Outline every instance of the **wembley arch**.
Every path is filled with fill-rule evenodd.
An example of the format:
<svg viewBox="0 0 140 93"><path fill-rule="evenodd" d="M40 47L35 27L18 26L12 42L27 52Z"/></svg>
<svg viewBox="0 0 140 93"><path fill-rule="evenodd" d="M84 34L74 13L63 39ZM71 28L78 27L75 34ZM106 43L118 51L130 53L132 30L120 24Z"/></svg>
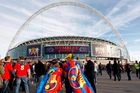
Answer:
<svg viewBox="0 0 140 93"><path fill-rule="evenodd" d="M121 47L126 50L127 55L127 59L130 60L130 57L127 49L120 35L120 34L115 28L109 19L105 16L99 11L93 7L84 3L77 1L61 1L59 2L52 3L48 5L47 5L34 13L33 15L29 17L26 21L19 29L13 38L9 45L8 50L10 50L13 45L14 44L17 37L23 30L22 29L26 28L29 23L40 14L43 13L43 12L55 7L62 6L74 6L84 8L88 10L89 10L89 11L94 13L98 16L103 20L105 21L108 26L113 30L110 31L114 31L113 32L116 36L120 42L121 44L120 48Z"/></svg>

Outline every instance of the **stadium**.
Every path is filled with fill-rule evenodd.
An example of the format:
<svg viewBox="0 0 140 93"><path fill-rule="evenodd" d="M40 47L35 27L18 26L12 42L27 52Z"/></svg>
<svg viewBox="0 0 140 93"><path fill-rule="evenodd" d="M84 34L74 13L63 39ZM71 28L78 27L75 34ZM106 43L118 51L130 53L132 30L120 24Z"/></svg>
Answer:
<svg viewBox="0 0 140 93"><path fill-rule="evenodd" d="M83 59L88 56L92 58L92 59L101 60L102 62L115 59L123 61L124 59L125 61L129 60L129 54L122 39L121 38L120 34L113 25L110 20L96 9L86 4L81 2L72 1L64 2L66 1L62 2L58 2L50 4L44 7L37 11L25 21L25 23L21 26L17 32L9 45L7 55L11 56L13 58L11 59L16 59L20 56L25 56L26 58L33 59L39 59L37 58L46 59L58 58L63 59L69 53L73 53L74 57L78 57L81 59ZM79 30L78 26L86 28L84 24L84 27L83 24L79 24L79 21L74 21L70 18L66 21L67 17L62 15L64 19L64 17L66 17L65 22L75 23L78 25L72 24L69 26L61 26L57 23L57 29L54 24L52 24L48 23L48 19L52 22L62 18L56 18L58 19L54 20L56 16L51 20L49 18L49 14L43 12L48 11L48 13L50 9L59 7L60 6L70 6L79 7L79 8L88 10L87 14L88 13L90 13L90 17L96 16L103 20L107 25L104 26L109 26L109 30L113 32L106 36L113 36L112 33L116 35L115 36L114 38L112 37L112 41L104 39L98 38L93 38L101 36L100 31L106 31L99 29L92 29L92 26L91 27L92 34L90 34L84 32L88 30L87 29L83 30ZM73 30L74 35L70 32L68 31L72 31L66 28L68 27L74 27L72 26L76 26L77 30ZM87 22L92 24L90 25L93 25L93 21L84 21L86 17L85 17L82 22ZM40 35L42 36L36 37L35 38L37 39L31 39L33 40L27 39L32 37ZM15 46L15 44L19 39L21 43ZM60 33L61 29L58 33L58 28L63 29L61 30L65 32ZM116 42L111 42L115 40L116 39L118 40L120 44L119 44L115 41ZM45 14L45 20L43 19L41 20L43 14L44 16ZM58 20L59 22L63 22L64 24L64 20ZM82 33L76 33L78 28L78 30ZM54 35L54 32L56 32L56 35ZM24 40L23 40L24 38L29 40ZM42 25L40 27L40 24L44 24ZM66 27L65 31L63 28L65 28ZM84 12L86 11L85 10L82 11ZM46 27L48 27L47 31ZM85 33L84 35L83 37L83 33ZM74 12L77 13L77 12L78 11ZM93 15L91 15L92 12ZM38 20L40 20L42 21L38 21ZM92 33L97 33L95 34Z"/></svg>
<svg viewBox="0 0 140 93"><path fill-rule="evenodd" d="M13 59L17 59L20 56L24 56L27 58L34 59L38 58L47 59L58 58L62 59L69 53L73 53L74 55L74 57L80 57L78 58L83 59L87 56L88 56L94 59L101 60L115 60L113 59L121 60L125 60L126 58L124 54L123 49L121 48L116 44L110 41L102 39L89 37L75 36L56 36L54 37L41 38L37 39L31 40L24 42L13 48L8 51L8 55L10 55Z"/></svg>

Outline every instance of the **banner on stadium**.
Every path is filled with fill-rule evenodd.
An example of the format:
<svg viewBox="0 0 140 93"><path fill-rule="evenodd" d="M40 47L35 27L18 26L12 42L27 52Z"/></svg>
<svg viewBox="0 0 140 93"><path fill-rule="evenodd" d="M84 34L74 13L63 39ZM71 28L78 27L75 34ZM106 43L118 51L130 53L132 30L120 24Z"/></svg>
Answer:
<svg viewBox="0 0 140 93"><path fill-rule="evenodd" d="M37 57L40 56L41 52L41 45L30 45L32 46L28 46L27 49L27 56L33 57Z"/></svg>
<svg viewBox="0 0 140 93"><path fill-rule="evenodd" d="M100 56L108 56L107 49L106 45L98 44L94 44L92 45L93 51L93 55Z"/></svg>
<svg viewBox="0 0 140 93"><path fill-rule="evenodd" d="M53 54L66 53L88 53L89 51L89 46L47 46L43 48L45 49L44 50L45 54Z"/></svg>

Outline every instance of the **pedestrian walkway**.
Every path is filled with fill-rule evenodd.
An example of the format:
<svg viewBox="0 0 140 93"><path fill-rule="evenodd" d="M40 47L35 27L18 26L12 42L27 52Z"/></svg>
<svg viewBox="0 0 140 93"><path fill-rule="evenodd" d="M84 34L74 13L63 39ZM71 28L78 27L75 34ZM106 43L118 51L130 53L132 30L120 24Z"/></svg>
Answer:
<svg viewBox="0 0 140 93"><path fill-rule="evenodd" d="M106 75L106 71L105 73L104 71L102 76L98 75L97 78L97 83L96 85L97 89L97 93L140 93L140 80L136 78L135 74L132 74L132 79L133 80L129 81L127 79L126 73L122 74L122 80L120 81L114 81L112 80L114 79L110 80L107 74ZM31 89L31 93L35 93L35 85L32 85L30 89ZM21 92L19 93L23 93L25 92ZM65 93L64 91L63 93Z"/></svg>
<svg viewBox="0 0 140 93"><path fill-rule="evenodd" d="M132 79L133 80L129 81L127 79L126 73L123 73L122 76L122 80L120 81L113 81L113 78L111 81L106 73L105 71L102 76L99 76L97 77L98 79L96 87L97 85L97 93L140 93L140 80L136 78L135 74L132 74Z"/></svg>

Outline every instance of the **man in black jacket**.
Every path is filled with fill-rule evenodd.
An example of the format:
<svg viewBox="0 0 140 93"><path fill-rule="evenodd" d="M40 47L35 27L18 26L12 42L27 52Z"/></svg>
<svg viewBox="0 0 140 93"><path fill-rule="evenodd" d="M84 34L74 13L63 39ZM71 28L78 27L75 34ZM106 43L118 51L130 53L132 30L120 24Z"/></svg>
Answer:
<svg viewBox="0 0 140 93"><path fill-rule="evenodd" d="M35 71L37 78L37 82L41 82L40 81L44 76L46 72L44 64L43 64L39 59L37 64L35 64Z"/></svg>
<svg viewBox="0 0 140 93"><path fill-rule="evenodd" d="M125 70L127 73L128 80L131 80L131 74L130 76L131 69L130 64L126 62L125 69Z"/></svg>
<svg viewBox="0 0 140 93"><path fill-rule="evenodd" d="M114 79L115 82L117 77L119 82L121 78L120 75L120 71L119 66L116 60L114 60L114 65L113 63L112 68Z"/></svg>
<svg viewBox="0 0 140 93"><path fill-rule="evenodd" d="M110 79L112 78L112 65L110 60L109 62L106 66L106 70L108 75L109 75Z"/></svg>
<svg viewBox="0 0 140 93"><path fill-rule="evenodd" d="M94 63L90 60L91 59L87 57L86 59L87 63L85 66L85 70L84 73L86 77L90 83L92 87L95 91L95 93L96 93L96 89L94 80L95 78L94 67Z"/></svg>

